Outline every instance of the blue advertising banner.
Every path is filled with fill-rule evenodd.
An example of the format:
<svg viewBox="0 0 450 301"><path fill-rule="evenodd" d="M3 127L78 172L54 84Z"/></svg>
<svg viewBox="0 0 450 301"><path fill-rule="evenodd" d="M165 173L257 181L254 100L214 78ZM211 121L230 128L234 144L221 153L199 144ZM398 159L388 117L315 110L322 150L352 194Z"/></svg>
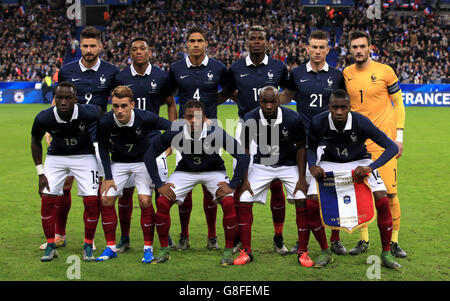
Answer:
<svg viewBox="0 0 450 301"><path fill-rule="evenodd" d="M450 107L450 84L400 84L402 91L402 95L405 106L416 106L427 107L431 106L438 107ZM43 90L41 82L0 82L0 104L7 103L29 104L36 103L51 103L52 95L51 89ZM235 104L233 101L229 100L224 104ZM290 104L295 104L295 102L291 102Z"/></svg>

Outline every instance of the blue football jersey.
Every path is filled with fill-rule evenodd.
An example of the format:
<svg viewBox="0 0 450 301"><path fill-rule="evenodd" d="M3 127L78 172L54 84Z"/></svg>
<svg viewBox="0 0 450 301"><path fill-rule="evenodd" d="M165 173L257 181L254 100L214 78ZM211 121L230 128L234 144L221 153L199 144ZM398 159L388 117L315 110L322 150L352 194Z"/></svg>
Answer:
<svg viewBox="0 0 450 301"><path fill-rule="evenodd" d="M346 125L342 131L337 130L332 119L330 111L325 111L314 117L311 123L310 132L308 138L309 143L307 153L307 158L309 166L316 166L317 156L317 147L321 145L325 146L321 161L326 161L342 163L371 158L371 156L367 151L365 144L367 139L371 139L376 143L386 149L384 153L374 162L368 166L375 169L387 163L398 151L397 145L385 134L380 130L366 117L356 112L349 112Z"/></svg>
<svg viewBox="0 0 450 301"><path fill-rule="evenodd" d="M260 108L253 109L244 116L244 121L241 141L244 141L245 146L249 148L251 140L255 142L257 146L257 150L253 157L253 163L274 166L288 166L297 165L297 143L305 143L306 136L304 130L302 119L298 113L288 108L283 107L279 107L276 121L272 120L270 124L264 117ZM254 123L250 122L253 120L257 122ZM279 137L274 137L275 134Z"/></svg>
<svg viewBox="0 0 450 301"><path fill-rule="evenodd" d="M160 106L164 103L165 98L172 95L172 87L171 87L169 74L156 66L149 65L144 75L137 74L132 64L130 66L119 72L115 77L117 85L124 85L128 87L133 91L135 103L135 107L141 110L147 110L159 115Z"/></svg>
<svg viewBox="0 0 450 301"><path fill-rule="evenodd" d="M172 64L170 68L170 77L175 89L178 88L177 96L179 97L179 118L184 118L184 106L186 102L193 99L204 103L206 111L206 117L210 119L217 119L217 94L219 90L219 86L229 85L230 79L228 71L225 65L219 61L206 56L202 63L198 66L191 65L188 55L186 58Z"/></svg>
<svg viewBox="0 0 450 301"><path fill-rule="evenodd" d="M241 59L232 64L230 68L230 73L232 80L232 88L238 91L237 101L239 118L243 118L246 113L259 106L259 95L260 89L266 86L272 86L284 88L287 84L288 78L288 70L286 65L280 61L270 58L266 55L262 63L257 66L254 65L249 56L244 59Z"/></svg>
<svg viewBox="0 0 450 301"><path fill-rule="evenodd" d="M328 109L329 98L332 92L337 89L345 89L345 85L343 75L339 70L332 67L326 63L323 69L317 73L312 70L310 64L308 63L295 68L290 72L289 79L288 89L296 92L297 112L302 116L305 127L306 133L308 133L311 120L316 115Z"/></svg>
<svg viewBox="0 0 450 301"><path fill-rule="evenodd" d="M75 104L71 120L67 122L61 119L58 114L56 106L48 108L40 112L35 118L32 128L31 134L36 140L41 141L46 131L52 135L52 140L47 150L47 155L73 155L94 154L94 148L92 143L95 141L97 120L103 112L98 106L90 105Z"/></svg>
<svg viewBox="0 0 450 301"><path fill-rule="evenodd" d="M80 60L63 65L58 74L58 82L67 81L72 82L76 87L77 91L78 103L83 104L95 104L101 107L105 113L107 110L108 100L112 91L116 86L115 77L118 72L118 68L110 63L103 60L99 59L94 67L87 69L83 66Z"/></svg>

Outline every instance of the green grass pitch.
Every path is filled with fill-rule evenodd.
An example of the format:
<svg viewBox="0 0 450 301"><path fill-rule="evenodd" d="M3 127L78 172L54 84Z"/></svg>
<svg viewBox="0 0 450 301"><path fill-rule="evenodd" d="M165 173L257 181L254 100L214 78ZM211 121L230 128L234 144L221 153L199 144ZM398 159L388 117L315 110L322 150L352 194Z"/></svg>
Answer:
<svg viewBox="0 0 450 301"><path fill-rule="evenodd" d="M139 223L140 211L135 194L131 233L131 250L115 259L100 263L80 261L80 281L100 280L179 281L316 281L369 281L371 263L367 263L369 256L381 254L380 238L375 221L369 228L371 247L367 253L359 256L334 256L334 262L325 268L319 270L300 266L295 255L280 256L273 251L273 227L269 205L254 205L253 244L254 262L245 266L220 267L221 252L206 250L206 223L203 211L201 187L196 187L193 196L193 209L190 226L191 248L184 252L171 252L171 261L158 265L141 264L143 238ZM402 210L400 238L400 245L409 253L407 258L397 260L404 268L400 271L392 271L381 266L379 281L429 280L434 281L448 281L450 262L448 252L450 238L448 225L450 208L449 176L450 158L449 108L422 108L406 107L405 149L403 157L399 161L399 196ZM81 198L77 197L75 185L72 191L72 204L67 227L67 247L59 249L59 257L50 263L40 263L42 252L37 248L45 241L40 219L40 199L38 193L38 180L30 152L30 132L34 117L46 105L0 105L0 112L0 192L0 281L68 280L67 273L72 263L69 256L74 255L81 259L84 228L82 219L83 207ZM297 239L294 206L287 204L284 238L289 249ZM219 106L219 116L221 120L237 117L237 107L232 105ZM172 219L171 236L177 240L180 230L177 206L171 210ZM357 232L351 235L341 231L342 243L350 250L359 239ZM105 246L103 232L100 222L96 234L97 256ZM313 260L319 256L319 247L312 234L309 241L310 254ZM222 211L218 208L217 231L219 243L223 247ZM226 153L224 157L229 174L232 166L231 157ZM169 167L173 170L175 158L173 154L169 160ZM155 233L154 251L159 250L159 242ZM117 237L121 233L118 226Z"/></svg>

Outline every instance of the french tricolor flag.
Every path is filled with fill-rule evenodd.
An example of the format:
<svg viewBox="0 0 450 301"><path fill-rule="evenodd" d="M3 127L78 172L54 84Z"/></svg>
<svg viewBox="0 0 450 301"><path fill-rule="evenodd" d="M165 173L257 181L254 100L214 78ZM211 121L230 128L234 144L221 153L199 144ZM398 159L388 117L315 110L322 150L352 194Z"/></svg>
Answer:
<svg viewBox="0 0 450 301"><path fill-rule="evenodd" d="M334 229L342 229L350 233L361 226L371 223L375 218L375 210L374 201L371 189L365 181L361 183L355 183L353 180L353 170L326 172L327 177L317 182L318 188L321 215L324 226Z"/></svg>
<svg viewBox="0 0 450 301"><path fill-rule="evenodd" d="M18 9L19 14L22 16L24 16L26 11L25 12L25 8L24 5L21 5Z"/></svg>
<svg viewBox="0 0 450 301"><path fill-rule="evenodd" d="M427 16L429 16L431 13L431 11L430 7L426 7L424 10L424 14Z"/></svg>

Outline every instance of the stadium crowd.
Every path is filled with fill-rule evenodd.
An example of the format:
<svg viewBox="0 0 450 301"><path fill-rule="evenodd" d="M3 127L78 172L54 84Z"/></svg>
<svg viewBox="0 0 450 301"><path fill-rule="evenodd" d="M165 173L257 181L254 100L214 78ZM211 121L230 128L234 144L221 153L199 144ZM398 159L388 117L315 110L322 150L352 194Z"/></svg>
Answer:
<svg viewBox="0 0 450 301"><path fill-rule="evenodd" d="M373 58L392 67L403 83L449 83L448 25L445 19L437 13L426 16L422 13L400 16L388 9L382 9L383 19L374 21L366 18L366 1L355 1L355 7L336 15L333 20L323 19L318 15L305 13L299 1L283 0L276 1L258 0L244 1L206 0L188 1L141 1L129 7L111 7L103 35L104 45L104 58L122 69L131 63L128 46L130 40L137 35L146 36L152 45L152 62L167 71L171 63L183 57L186 51L185 34L187 29L194 24L200 24L206 27L210 34L208 50L209 55L221 61L229 67L236 59L245 55L244 35L249 26L263 24L269 32L270 56L285 62L290 69L307 61L306 44L309 32L314 29L323 29L331 33L333 42L338 29L343 33L332 47L338 53L337 68L341 70L352 62L347 46L348 32L358 29L368 31L373 38ZM0 17L1 42L0 49L0 81L40 81L47 75L53 75L61 66L67 53L74 53L77 47L74 22L67 19L65 3L57 4L51 1L26 1L26 11L13 7L9 10L2 10ZM42 20L46 20L48 26L42 26Z"/></svg>

